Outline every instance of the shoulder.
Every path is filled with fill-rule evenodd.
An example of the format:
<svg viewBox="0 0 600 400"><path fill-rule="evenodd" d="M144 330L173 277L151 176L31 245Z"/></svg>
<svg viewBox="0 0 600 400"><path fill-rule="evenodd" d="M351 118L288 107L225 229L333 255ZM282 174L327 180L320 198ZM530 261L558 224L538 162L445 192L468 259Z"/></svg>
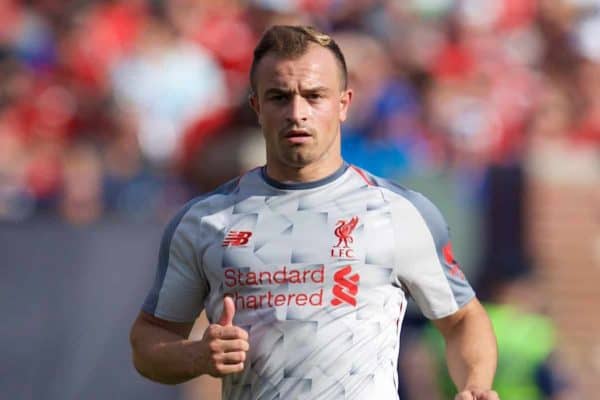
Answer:
<svg viewBox="0 0 600 400"><path fill-rule="evenodd" d="M214 190L198 196L189 201L181 207L177 213L171 218L164 232L163 239L170 241L181 226L187 223L201 218L229 206L231 202L231 195L234 195L238 190L241 177L237 177L220 186Z"/></svg>
<svg viewBox="0 0 600 400"><path fill-rule="evenodd" d="M385 199L391 203L398 202L408 205L416 212L417 212L427 225L430 231L436 236L443 234L447 229L446 221L437 206L429 199L421 193L410 189L392 180L376 176L358 167L352 166L370 185L380 189Z"/></svg>

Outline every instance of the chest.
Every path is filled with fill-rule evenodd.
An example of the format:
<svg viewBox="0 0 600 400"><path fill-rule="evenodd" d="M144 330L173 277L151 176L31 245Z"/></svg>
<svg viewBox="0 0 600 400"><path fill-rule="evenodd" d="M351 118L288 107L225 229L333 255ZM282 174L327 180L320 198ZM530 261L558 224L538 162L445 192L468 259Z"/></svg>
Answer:
<svg viewBox="0 0 600 400"><path fill-rule="evenodd" d="M211 287L211 299L217 304L225 293L232 295L241 318L252 322L258 313L267 320L274 317L281 321L288 318L291 313L299 318L312 315L319 310L336 313L346 310L382 310L389 304L399 304L403 297L394 283L394 270L396 263L396 232L390 208L382 201L377 208L373 203L348 198L341 200L310 205L305 201L279 204L265 201L260 205L240 204L225 214L203 222L210 224L214 236L202 256L202 267Z"/></svg>
<svg viewBox="0 0 600 400"><path fill-rule="evenodd" d="M279 199L250 199L233 207L228 214L207 218L203 222L209 226L213 234L202 259L204 266L212 269L222 269L230 267L243 268L253 268L314 264L328 264L348 261L353 263L370 264L393 265L396 233L391 211L385 202L376 203L362 197L350 197L316 203L312 203L306 199L299 199L285 202Z"/></svg>

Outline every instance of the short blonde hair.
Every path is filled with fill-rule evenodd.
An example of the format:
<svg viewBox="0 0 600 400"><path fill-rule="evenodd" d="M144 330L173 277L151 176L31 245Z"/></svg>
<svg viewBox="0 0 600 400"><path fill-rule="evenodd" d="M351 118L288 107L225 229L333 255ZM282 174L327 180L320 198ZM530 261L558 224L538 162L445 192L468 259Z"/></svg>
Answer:
<svg viewBox="0 0 600 400"><path fill-rule="evenodd" d="M299 57L306 53L309 44L314 43L322 47L329 49L333 54L339 66L342 88L347 89L347 77L348 73L345 58L339 47L332 37L310 26L275 25L269 28L264 34L254 50L254 56L250 72L250 82L252 91L256 93L256 70L260 60L268 54L273 54L278 57L291 59Z"/></svg>

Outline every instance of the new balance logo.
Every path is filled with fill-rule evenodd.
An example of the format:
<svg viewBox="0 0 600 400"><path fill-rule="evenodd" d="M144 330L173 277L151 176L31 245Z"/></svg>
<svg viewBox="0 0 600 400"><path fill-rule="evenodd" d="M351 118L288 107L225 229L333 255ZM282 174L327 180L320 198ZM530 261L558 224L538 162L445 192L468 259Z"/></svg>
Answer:
<svg viewBox="0 0 600 400"><path fill-rule="evenodd" d="M335 306L346 303L356 307L356 295L358 292L358 284L361 277L357 273L350 275L352 272L352 267L348 265L337 271L334 275L334 279L335 285L333 286L332 293L334 297L331 301L331 304Z"/></svg>
<svg viewBox="0 0 600 400"><path fill-rule="evenodd" d="M235 246L241 246L245 245L249 242L249 238L252 236L252 232L248 231L240 231L230 230L222 243L222 247Z"/></svg>
<svg viewBox="0 0 600 400"><path fill-rule="evenodd" d="M449 268L449 272L453 277L458 278L465 281L465 276L463 272L462 272L458 263L455 259L453 252L452 246L450 242L443 248L443 253L446 263Z"/></svg>

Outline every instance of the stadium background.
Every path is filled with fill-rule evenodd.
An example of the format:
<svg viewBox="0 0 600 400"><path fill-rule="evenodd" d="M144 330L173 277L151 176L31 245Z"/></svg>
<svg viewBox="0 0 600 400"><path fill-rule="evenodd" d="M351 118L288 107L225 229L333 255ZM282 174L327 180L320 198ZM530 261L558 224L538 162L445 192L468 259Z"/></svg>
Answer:
<svg viewBox="0 0 600 400"><path fill-rule="evenodd" d="M333 34L348 57L351 86L356 90L350 119L344 126L344 156L348 161L425 193L441 207L452 228L456 253L468 277L484 291L487 277L501 278L528 269L535 271L534 294L559 330L555 356L572 390L566 399L594 398L600 390L600 178L600 4L598 0L165 0L95 1L73 0L4 0L0 1L0 302L2 306L0 392L9 399L191 398L198 392L215 390L214 382L189 384L183 390L154 384L138 377L129 363L128 329L151 282L162 227L175 210L189 198L212 189L221 182L263 162L262 138L247 102L247 74L254 44L267 25L278 23L309 23ZM410 321L403 346L409 348L419 322Z"/></svg>

